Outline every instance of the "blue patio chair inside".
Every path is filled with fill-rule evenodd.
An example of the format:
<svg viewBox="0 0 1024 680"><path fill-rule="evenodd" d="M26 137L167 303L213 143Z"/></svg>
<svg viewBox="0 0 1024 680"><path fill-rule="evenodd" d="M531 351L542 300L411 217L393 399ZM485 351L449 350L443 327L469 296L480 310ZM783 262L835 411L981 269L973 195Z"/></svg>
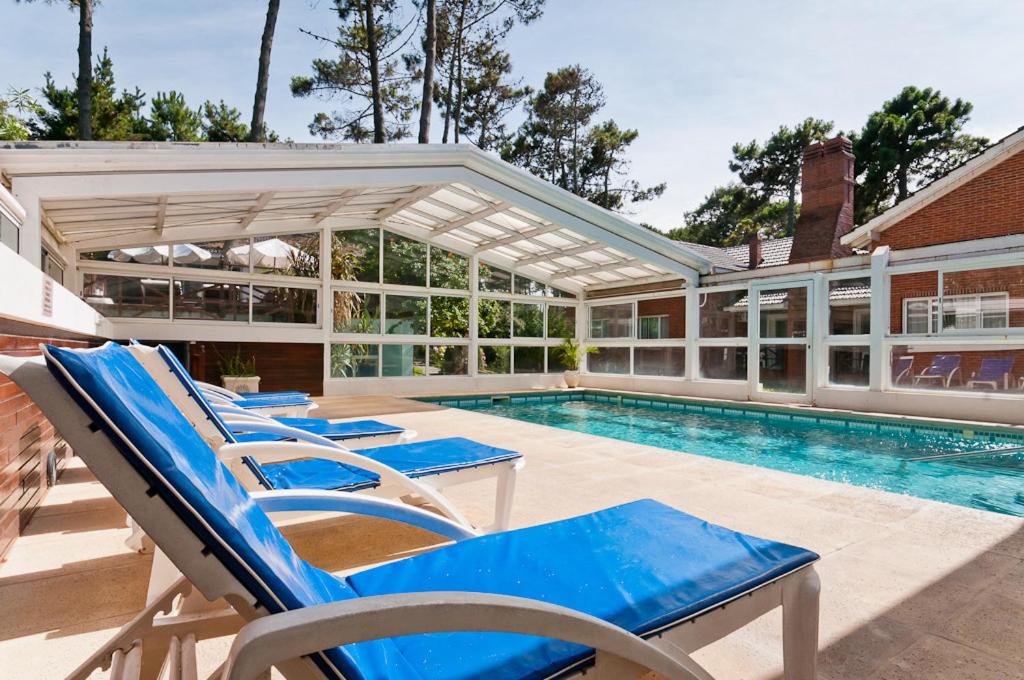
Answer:
<svg viewBox="0 0 1024 680"><path fill-rule="evenodd" d="M942 387L949 388L955 379L959 379L961 355L935 355L929 366L920 373L914 376L913 385L918 386L922 384L929 385L936 385Z"/></svg>
<svg viewBox="0 0 1024 680"><path fill-rule="evenodd" d="M155 540L168 575L166 586L152 592L145 609L71 674L79 679L112 661L141 665L144 674L159 668L169 648L178 667L194 664L180 638L195 641L236 631L239 620L250 622L237 635L225 669L227 678L254 677L272 663L287 678L502 680L573 676L596 664L602 677L636 678L650 669L672 679L711 678L687 655L781 605L786 679L809 680L815 676L818 605L817 555L804 549L730 531L648 499L569 519L483 537L435 514L381 499L310 491L248 494L144 369L123 347L111 344L90 351L44 347L45 362L0 356L0 368L26 391L110 492ZM341 577L322 571L299 558L265 513L313 509L383 517L435 532L455 544ZM195 600L217 601L223 598L232 611L200 611Z"/></svg>
<svg viewBox="0 0 1024 680"><path fill-rule="evenodd" d="M1011 378L1015 361L1013 357L984 357L978 370L972 374L965 386L969 389L988 388L994 390L1009 390L1011 383Z"/></svg>

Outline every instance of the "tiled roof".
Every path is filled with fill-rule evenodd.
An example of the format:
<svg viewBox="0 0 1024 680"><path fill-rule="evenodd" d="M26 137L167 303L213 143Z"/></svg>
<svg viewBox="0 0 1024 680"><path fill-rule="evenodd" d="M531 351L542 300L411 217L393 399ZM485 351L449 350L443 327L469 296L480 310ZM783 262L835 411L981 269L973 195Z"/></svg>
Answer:
<svg viewBox="0 0 1024 680"><path fill-rule="evenodd" d="M764 240L761 245L763 261L759 264L757 268L776 266L788 264L793 241L793 236L780 238ZM720 249L726 254L737 262L743 268L749 268L749 244Z"/></svg>

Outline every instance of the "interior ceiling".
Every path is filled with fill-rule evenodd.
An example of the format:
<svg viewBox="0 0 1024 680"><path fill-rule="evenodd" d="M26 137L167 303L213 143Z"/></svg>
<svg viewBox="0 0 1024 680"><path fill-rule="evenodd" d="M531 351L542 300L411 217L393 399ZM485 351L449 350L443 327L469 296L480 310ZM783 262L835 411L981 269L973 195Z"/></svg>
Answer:
<svg viewBox="0 0 1024 680"><path fill-rule="evenodd" d="M238 237L257 221L278 223L282 231L318 225L331 217L389 225L429 241L444 236L445 245L476 253L486 262L493 253L517 267L528 267L553 281L569 282L579 287L621 283L626 284L672 275L670 271L622 252L462 183L441 185L268 191L225 194L168 194L148 196L43 200L44 222L57 238L81 249L101 238L105 244L121 235L134 238L151 231L153 243L180 241L174 232L185 228L210 227L208 238Z"/></svg>

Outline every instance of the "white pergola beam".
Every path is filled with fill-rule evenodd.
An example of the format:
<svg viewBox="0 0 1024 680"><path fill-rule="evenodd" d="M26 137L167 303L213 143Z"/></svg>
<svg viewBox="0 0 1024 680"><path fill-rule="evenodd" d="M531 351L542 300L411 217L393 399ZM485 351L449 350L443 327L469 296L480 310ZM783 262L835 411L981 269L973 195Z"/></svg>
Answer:
<svg viewBox="0 0 1024 680"><path fill-rule="evenodd" d="M404 198L400 199L389 207L379 210L376 214L377 219L384 220L407 207L438 191L441 187L435 184L428 184L419 188Z"/></svg>
<svg viewBox="0 0 1024 680"><path fill-rule="evenodd" d="M458 219L444 223L444 225L433 230L437 234L443 234L454 230L493 215L500 213L509 207L507 203L499 202L474 212L467 213Z"/></svg>
<svg viewBox="0 0 1024 680"><path fill-rule="evenodd" d="M272 191L260 193L254 204L242 218L239 224L242 229L246 229L256 218L273 198L276 193Z"/></svg>
<svg viewBox="0 0 1024 680"><path fill-rule="evenodd" d="M327 204L327 205L313 216L312 220L314 224L319 224L324 220L331 216L341 208L363 193L360 189L352 189L344 192L336 199Z"/></svg>
<svg viewBox="0 0 1024 680"><path fill-rule="evenodd" d="M546 253L537 255L520 261L520 264L532 264L538 262L553 262L555 258L564 257L569 257L587 252L603 250L605 246L596 244L585 244L561 250L551 250Z"/></svg>

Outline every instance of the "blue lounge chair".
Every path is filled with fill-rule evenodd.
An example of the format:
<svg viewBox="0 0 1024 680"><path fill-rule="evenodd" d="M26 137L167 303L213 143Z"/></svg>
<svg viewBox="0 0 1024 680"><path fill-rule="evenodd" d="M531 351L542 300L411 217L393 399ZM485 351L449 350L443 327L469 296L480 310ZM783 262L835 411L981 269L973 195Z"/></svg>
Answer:
<svg viewBox="0 0 1024 680"><path fill-rule="evenodd" d="M543 678L576 674L595 664L599 677L636 678L649 668L671 679L711 678L687 655L781 605L786 680L813 679L817 644L818 584L812 552L718 527L648 499L528 529L481 536L441 516L381 499L309 491L248 494L125 348L111 344L94 350L43 349L47 362L0 356L0 368L25 390L117 500L155 540L166 586L152 591L145 609L69 677L79 679L108 664L140 666L144 677L158 669L171 649L170 668L189 667L195 641L234 632L243 621L225 668L225 678L252 678L272 664L287 678L406 679ZM315 568L298 557L265 513L300 510L337 511L384 517L438 533L456 544L341 578ZM222 598L232 610L202 610Z"/></svg>
<svg viewBox="0 0 1024 680"><path fill-rule="evenodd" d="M291 394L283 393L262 395L258 393L236 399L230 399L214 392L203 390L204 396L211 402L225 405L244 410L270 415L276 415L290 417L305 417L309 411L318 408L318 405L303 393L295 393Z"/></svg>
<svg viewBox="0 0 1024 680"><path fill-rule="evenodd" d="M193 425L199 434L249 490L296 489L300 488L349 492L358 491L387 498L402 498L414 503L429 502L438 506L445 515L470 527L469 521L441 495L442 489L478 480L497 479L493 521L484 531L508 529L517 475L525 463L521 454L458 437L351 450L351 442L365 443L399 431L399 442L416 435L414 431L404 431L376 421L352 422L354 438L344 442L329 439L307 429L291 428L284 422L260 422L249 414L246 421L233 421L230 413L216 411L195 388L181 365L166 348L132 344L127 350ZM143 550L142 534L136 524L126 544L136 550ZM350 424L325 424L336 434ZM237 430L252 436L240 440Z"/></svg>
<svg viewBox="0 0 1024 680"><path fill-rule="evenodd" d="M917 386L923 383L949 388L955 378L959 378L960 355L934 355L930 365L920 373L914 376L913 385Z"/></svg>
<svg viewBox="0 0 1024 680"><path fill-rule="evenodd" d="M319 418L302 418L270 417L247 411L232 405L213 404L198 382L194 380L170 349L162 345L152 348L133 342L128 348L155 380L162 385L183 413L193 404L202 411L202 418L196 418L200 430L204 430L204 419L217 431L207 441L216 449L222 444L218 437L227 438L227 430L234 435L232 442L283 441L304 438L302 432L314 435L309 441L323 444L323 439L346 442L346 446L369 446L410 441L416 436L416 432L373 420L365 420L335 423ZM175 398L180 392L166 387L168 373L181 384L187 399Z"/></svg>
<svg viewBox="0 0 1024 680"><path fill-rule="evenodd" d="M896 386L908 379L911 375L914 360L914 356L904 355L895 359L892 364L892 385Z"/></svg>
<svg viewBox="0 0 1024 680"><path fill-rule="evenodd" d="M1015 361L1013 357L984 357L978 371L974 372L966 384L967 389L988 388L995 390L1010 390L1011 378Z"/></svg>

